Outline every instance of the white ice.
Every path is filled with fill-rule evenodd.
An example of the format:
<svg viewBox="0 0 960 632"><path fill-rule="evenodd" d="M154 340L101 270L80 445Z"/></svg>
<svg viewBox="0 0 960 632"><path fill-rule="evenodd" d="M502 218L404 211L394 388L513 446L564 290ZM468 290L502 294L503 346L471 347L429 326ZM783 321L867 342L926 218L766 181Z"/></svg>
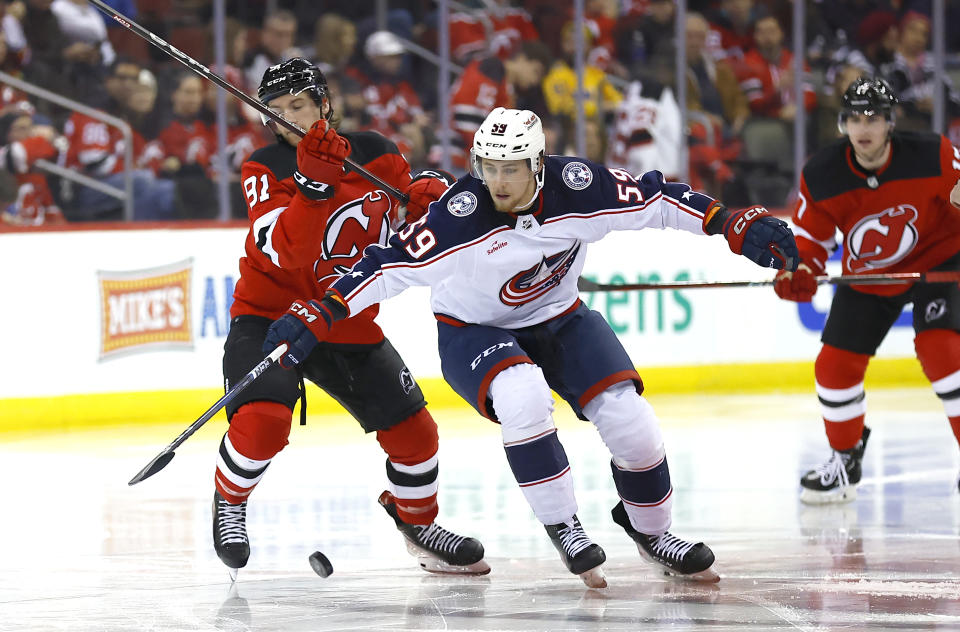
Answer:
<svg viewBox="0 0 960 632"><path fill-rule="evenodd" d="M690 395L650 398L661 418L675 491L673 533L707 542L715 551L722 580L714 586L667 579L642 562L633 545L608 515L616 500L606 450L592 427L563 413L557 421L577 485L580 518L589 535L606 549L608 589L591 591L565 569L512 479L495 426L468 412L433 411L441 427L440 524L483 540L493 572L485 577L451 577L425 574L405 552L401 537L375 500L385 484L384 457L373 436L367 436L346 416L311 416L306 427L294 426L290 444L273 463L250 501L249 526L253 554L235 586L212 550L210 514L215 453L225 422L212 421L178 450L176 458L159 474L131 488L125 483L192 420L139 429L131 426L44 436L0 437L0 630L272 630L496 630L500 631L645 630L897 630L960 630L960 496L957 492L958 449L937 398L928 390L868 392L868 424L873 428L858 500L843 506L805 507L798 500L798 476L828 455L815 395L741 396ZM332 560L335 573L324 580L311 571L307 557L318 548Z"/></svg>

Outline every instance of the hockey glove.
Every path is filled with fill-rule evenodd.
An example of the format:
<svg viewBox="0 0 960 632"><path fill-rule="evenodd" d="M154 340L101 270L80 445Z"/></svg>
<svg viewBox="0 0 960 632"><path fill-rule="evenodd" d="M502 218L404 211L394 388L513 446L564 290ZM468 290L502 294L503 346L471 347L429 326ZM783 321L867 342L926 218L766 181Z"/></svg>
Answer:
<svg viewBox="0 0 960 632"><path fill-rule="evenodd" d="M406 206L400 206L397 210L397 224L405 223L412 223L420 219L427 211L430 203L440 199L447 189L457 181L451 174L441 171L425 170L416 176L403 191L410 198Z"/></svg>
<svg viewBox="0 0 960 632"><path fill-rule="evenodd" d="M795 271L780 270L775 279L774 289L777 295L782 299L797 302L810 302L815 294L818 286L816 277L810 267L802 262Z"/></svg>
<svg viewBox="0 0 960 632"><path fill-rule="evenodd" d="M297 145L297 168L294 172L294 179L301 194L309 200L316 202L332 198L343 174L343 164L350 151L350 143L331 128L329 128L326 120L322 119L315 123Z"/></svg>
<svg viewBox="0 0 960 632"><path fill-rule="evenodd" d="M768 210L761 206L755 206L729 214L725 219L722 229L731 250L737 254L741 254L760 266L793 271L800 261L794 235L785 222L771 216Z"/></svg>
<svg viewBox="0 0 960 632"><path fill-rule="evenodd" d="M328 307L314 300L306 301L298 300L293 302L286 313L270 325L263 346L264 353L269 353L282 343L288 344L288 351L280 358L279 363L285 368L290 368L302 362L308 356L318 343L327 337L329 330L335 319L334 315Z"/></svg>

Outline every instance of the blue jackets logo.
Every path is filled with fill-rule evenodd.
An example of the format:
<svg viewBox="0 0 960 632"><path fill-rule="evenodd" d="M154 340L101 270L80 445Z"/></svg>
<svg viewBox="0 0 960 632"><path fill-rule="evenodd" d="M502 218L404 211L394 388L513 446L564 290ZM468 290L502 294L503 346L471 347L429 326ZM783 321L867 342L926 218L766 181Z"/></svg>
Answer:
<svg viewBox="0 0 960 632"><path fill-rule="evenodd" d="M593 177L592 171L583 162L570 162L562 169L562 177L566 185L572 189L577 190L582 190L588 187L592 183Z"/></svg>
<svg viewBox="0 0 960 632"><path fill-rule="evenodd" d="M465 191L458 194L451 198L447 204L448 211L455 216L460 217L464 217L469 215L475 211L478 205L477 197L469 191Z"/></svg>

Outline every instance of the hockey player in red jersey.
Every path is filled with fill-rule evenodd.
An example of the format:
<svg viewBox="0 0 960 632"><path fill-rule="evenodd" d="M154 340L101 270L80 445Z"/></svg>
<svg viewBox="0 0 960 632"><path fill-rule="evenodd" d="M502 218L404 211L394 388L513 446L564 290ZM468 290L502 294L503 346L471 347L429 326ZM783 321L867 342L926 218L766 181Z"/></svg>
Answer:
<svg viewBox="0 0 960 632"><path fill-rule="evenodd" d="M261 350L268 326L299 296L317 296L357 260L367 245L386 243L391 223L399 225L402 213L385 192L343 165L347 157L409 195L408 218L423 216L426 206L444 192L449 184L430 176L411 180L409 166L393 144L374 132L339 134L334 128L326 80L321 71L305 59L295 58L267 68L258 89L259 99L287 120L309 130L303 138L271 122L279 142L255 151L242 166L242 179L251 223L231 311L231 326L224 349L223 369L227 385L234 383L263 358ZM245 524L247 500L274 456L287 444L295 401L302 396L302 377L312 380L346 408L367 432L374 432L387 457L386 469L390 487L379 499L427 571L480 574L488 572L480 542L454 534L437 525L438 428L426 408L421 390L374 320L378 310L372 307L339 324L324 344L301 363L299 371L269 370L226 407L230 425L219 446L213 507L213 539L218 556L231 570L245 566L251 550Z"/></svg>
<svg viewBox="0 0 960 632"><path fill-rule="evenodd" d="M779 272L775 289L780 298L801 302L810 301L817 290L816 275L824 274L826 260L837 247L835 231L843 233L843 274L858 274L960 270L960 151L944 137L933 133L893 132L896 97L883 79L858 78L845 90L838 126L846 137L815 154L804 167L799 196L793 217L802 262L796 272ZM815 362L816 387L832 454L827 462L802 476L801 501L814 504L854 500L862 472L861 464L870 431L864 424L865 405L864 378L869 361L906 304L912 303L916 355L941 400L955 436L960 442L960 288L955 284L841 285L836 291L822 337L823 346Z"/></svg>

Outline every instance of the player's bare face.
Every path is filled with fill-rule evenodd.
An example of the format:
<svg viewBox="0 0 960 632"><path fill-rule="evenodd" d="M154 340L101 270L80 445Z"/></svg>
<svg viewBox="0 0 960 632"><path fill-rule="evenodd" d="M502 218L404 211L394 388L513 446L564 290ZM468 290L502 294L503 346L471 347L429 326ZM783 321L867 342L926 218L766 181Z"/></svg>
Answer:
<svg viewBox="0 0 960 632"><path fill-rule="evenodd" d="M528 160L494 160L482 158L481 163L482 176L493 200L495 208L498 212L514 212L523 210L530 206L536 187L535 174L531 171Z"/></svg>
<svg viewBox="0 0 960 632"><path fill-rule="evenodd" d="M297 125L305 130L309 129L316 121L323 117L322 107L317 105L309 94L303 93L297 95L288 94L279 96L271 100L268 105L269 109L278 114L288 121ZM271 128L281 135L288 143L295 146L299 141L299 135L271 122Z"/></svg>
<svg viewBox="0 0 960 632"><path fill-rule="evenodd" d="M860 114L850 114L846 120L846 129L850 142L854 149L858 162L864 167L870 169L882 166L886 159L889 148L888 138L889 124L883 115L879 114L870 115Z"/></svg>

